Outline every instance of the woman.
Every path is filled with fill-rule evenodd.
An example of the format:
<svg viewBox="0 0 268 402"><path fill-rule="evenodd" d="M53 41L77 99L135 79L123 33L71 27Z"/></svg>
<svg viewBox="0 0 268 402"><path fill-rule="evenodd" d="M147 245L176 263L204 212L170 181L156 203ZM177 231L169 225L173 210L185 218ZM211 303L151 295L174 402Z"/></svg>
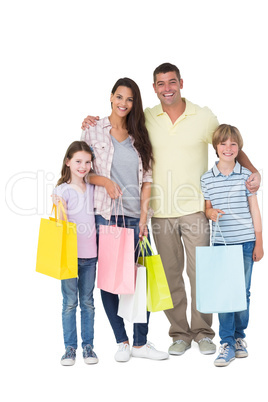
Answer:
<svg viewBox="0 0 268 402"><path fill-rule="evenodd" d="M90 182L95 185L94 203L97 234L99 225L115 224L115 214L118 214L117 226L123 226L123 214L126 227L134 229L135 247L142 236L148 236L147 219L152 178L151 165L153 159L152 148L145 125L141 96L137 84L129 78L120 78L114 86L110 98L112 110L111 115L97 121L95 126L86 128L82 135L81 140L87 142L93 149L95 157L94 162L94 171L96 175L90 175ZM117 295L101 290L102 301L119 347L115 355L116 361L128 361L131 355L137 357L145 357L157 360L168 359L168 353L158 351L147 342L149 312L146 324L134 324L134 338L132 351L130 352L129 340L126 333L123 319L117 315L119 299ZM122 207L118 206L120 212L114 210L112 199L116 199L122 195Z"/></svg>

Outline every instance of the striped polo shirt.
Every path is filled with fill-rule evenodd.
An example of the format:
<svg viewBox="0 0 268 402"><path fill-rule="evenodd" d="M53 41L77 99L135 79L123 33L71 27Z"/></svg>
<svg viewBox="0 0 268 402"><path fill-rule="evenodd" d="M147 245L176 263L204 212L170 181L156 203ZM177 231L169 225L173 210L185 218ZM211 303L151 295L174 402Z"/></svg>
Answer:
<svg viewBox="0 0 268 402"><path fill-rule="evenodd" d="M201 178L201 186L205 200L211 201L212 207L215 209L222 209L225 213L219 220L219 225L222 233L222 237L217 227L215 232L215 222L212 222L212 242L215 235L215 243L224 243L224 239L227 244L242 243L255 240L255 235L253 223L249 208L248 198L251 194L246 187L245 182L251 174L249 170L243 167L237 162L231 174L226 176L221 173L217 167L217 161L213 168L204 174Z"/></svg>

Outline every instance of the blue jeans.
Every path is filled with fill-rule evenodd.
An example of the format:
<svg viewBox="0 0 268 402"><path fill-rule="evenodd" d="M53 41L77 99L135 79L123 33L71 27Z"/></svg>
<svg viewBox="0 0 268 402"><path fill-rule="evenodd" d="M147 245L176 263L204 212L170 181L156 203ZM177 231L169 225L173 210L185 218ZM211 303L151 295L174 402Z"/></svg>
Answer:
<svg viewBox="0 0 268 402"><path fill-rule="evenodd" d="M95 284L96 266L97 258L90 258L82 259L78 258L78 278L68 279L61 281L61 288L63 297L62 318L63 331L65 348L69 346L77 349L77 338L76 315L76 309L78 305L78 294L81 312L81 327L82 347L83 347L89 344L93 347L94 331L94 305L93 292Z"/></svg>
<svg viewBox="0 0 268 402"><path fill-rule="evenodd" d="M126 333L124 322L123 318L122 318L117 315L119 300L118 294L114 294L101 290L101 295L103 304L105 311L113 330L117 343L125 342L128 341L128 337ZM142 346L146 344L148 331L149 313L147 313L147 323L133 324L133 346ZM125 223L125 227L134 229L134 245L135 249L139 239L139 218L124 216ZM99 240L99 225L108 225L109 221L104 218L100 215L95 215L96 228L97 234L97 245ZM123 217L119 215L118 217L117 224L120 228L124 226L123 221ZM110 224L113 225L115 224L115 216L111 216ZM138 247L135 253L135 262L138 256Z"/></svg>
<svg viewBox="0 0 268 402"><path fill-rule="evenodd" d="M247 328L249 320L250 291L252 271L253 265L253 260L252 256L255 245L255 241L251 241L249 242L241 243L243 247L244 267L245 277L246 293L247 305L247 309L243 311L231 313L222 313L218 314L220 326L219 329L219 333L221 340L220 344L227 343L234 346L237 338L245 338L245 329ZM218 246L223 244L214 244Z"/></svg>

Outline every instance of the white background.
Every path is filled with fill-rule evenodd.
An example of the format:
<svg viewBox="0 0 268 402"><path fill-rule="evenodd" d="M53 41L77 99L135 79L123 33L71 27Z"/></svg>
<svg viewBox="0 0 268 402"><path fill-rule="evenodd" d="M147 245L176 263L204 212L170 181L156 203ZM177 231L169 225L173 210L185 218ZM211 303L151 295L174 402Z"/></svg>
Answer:
<svg viewBox="0 0 268 402"><path fill-rule="evenodd" d="M15 1L10 0L1 6L0 20L1 40L1 104L2 172L1 209L2 213L1 292L1 363L3 370L1 392L6 392L4 401L34 398L38 401L120 399L161 401L171 399L184 400L188 397L202 401L215 398L219 401L254 398L258 391L264 391L267 377L262 366L266 358L267 314L267 288L268 278L265 258L254 266L250 323L247 333L249 358L234 361L228 368L215 368L213 364L216 355L206 356L201 355L196 344L184 355L159 362L133 358L126 364L115 363L116 344L101 303L98 288L95 292L96 317L95 326L95 348L100 361L97 366L84 365L80 344L75 366L68 368L60 366L60 358L64 351L61 324L61 303L60 282L34 272L40 218L49 215L51 208L50 193L59 176L63 156L69 143L80 137L82 119L88 114L108 115L110 110L109 96L113 84L119 77L128 76L137 82L141 90L144 107L156 105L157 99L152 88L152 74L155 67L164 62L174 63L180 68L184 83L183 96L202 106L208 105L222 122L238 126L244 138L244 150L261 173L263 178L259 199L265 229L266 213L264 206L267 163L265 155L265 141L267 134L267 23L265 1L209 0L183 2L179 1L88 1L77 0ZM149 338L160 350L167 350L171 342L168 334L169 324L163 312L151 314ZM214 315L215 342L219 345L217 316ZM213 164L216 155L211 150L209 165ZM132 341L132 330L129 324L128 333Z"/></svg>

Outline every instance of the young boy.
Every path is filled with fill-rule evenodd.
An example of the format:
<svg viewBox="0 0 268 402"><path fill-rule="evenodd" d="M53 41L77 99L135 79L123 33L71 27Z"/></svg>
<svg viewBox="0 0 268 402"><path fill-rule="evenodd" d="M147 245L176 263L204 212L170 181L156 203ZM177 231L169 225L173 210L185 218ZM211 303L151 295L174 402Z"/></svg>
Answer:
<svg viewBox="0 0 268 402"><path fill-rule="evenodd" d="M219 160L212 169L205 173L201 179L201 185L205 200L205 211L207 218L212 220L212 239L216 230L214 246L224 244L222 237L215 225L218 215L220 228L226 244L242 244L243 248L247 303L247 310L233 313L219 313L219 320L220 326L219 333L221 340L221 346L219 355L214 362L215 366L227 366L234 358L248 357L247 346L244 340L249 318L250 287L253 262L257 262L263 257L262 230L261 217L256 194L251 194L247 189L245 183L251 172L236 162L236 157L244 144L238 128L223 123L216 130L213 135L212 143Z"/></svg>

